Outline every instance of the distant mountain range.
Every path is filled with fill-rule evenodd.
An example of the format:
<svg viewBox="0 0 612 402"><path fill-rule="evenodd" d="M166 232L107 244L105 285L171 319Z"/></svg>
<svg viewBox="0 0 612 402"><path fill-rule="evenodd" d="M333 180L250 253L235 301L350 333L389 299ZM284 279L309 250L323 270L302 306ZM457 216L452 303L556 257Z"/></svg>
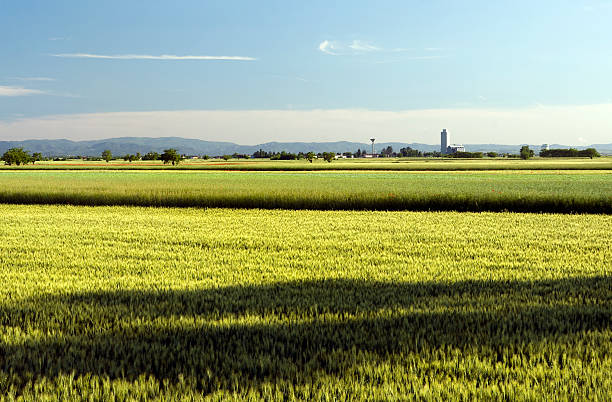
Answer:
<svg viewBox="0 0 612 402"><path fill-rule="evenodd" d="M241 145L229 142L217 142L175 137L152 138L146 137L123 137L99 140L73 141L61 139L57 140L0 141L0 154L11 148L21 147L30 152L39 152L46 156L100 156L103 151L107 149L117 156L139 153L143 154L151 151L160 152L169 148L177 149L183 155L205 155L214 156L237 153L244 154L252 154L260 149L268 152L273 151L277 152L284 151L295 153L302 152L354 152L358 149L371 151L371 144L365 143L343 141L335 142L271 142L255 145ZM484 151L492 151L500 153L518 153L521 145L479 144L464 144L466 151L475 152ZM440 149L439 145L415 143L388 142L375 144L375 151L391 146L395 152L404 147L409 147L425 152L436 151ZM576 149L595 148L602 154L612 154L612 144L594 144L586 146L571 146ZM569 148L570 146L557 144L550 144L550 148ZM539 145L529 145L537 152L541 149Z"/></svg>

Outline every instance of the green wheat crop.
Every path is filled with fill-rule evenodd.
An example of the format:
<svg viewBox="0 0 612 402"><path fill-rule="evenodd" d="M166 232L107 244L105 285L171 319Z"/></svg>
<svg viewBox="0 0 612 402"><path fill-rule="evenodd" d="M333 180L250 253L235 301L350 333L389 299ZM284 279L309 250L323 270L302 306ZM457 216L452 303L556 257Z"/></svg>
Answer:
<svg viewBox="0 0 612 402"><path fill-rule="evenodd" d="M427 172L228 172L171 171L0 171L0 202L31 204L115 205L189 207L279 208L292 209L345 210L428 210L550 212L612 213L612 171L561 171Z"/></svg>
<svg viewBox="0 0 612 402"><path fill-rule="evenodd" d="M8 166L0 165L0 170L55 170L59 169L82 170L142 170L228 170L251 171L280 171L377 170L410 171L460 171L483 170L612 170L612 157L602 157L593 159L583 158L537 158L528 160L514 159L482 159L416 158L340 159L329 163L322 160L315 160L312 164L305 160L285 161L272 161L265 159L232 159L228 161L220 160L196 160L188 159L182 162L177 166L165 165L160 161L145 161L127 162L122 160L112 161L108 163L101 161L86 161L78 159L63 161L40 161L33 165L19 166Z"/></svg>
<svg viewBox="0 0 612 402"><path fill-rule="evenodd" d="M497 213L244 210L0 205L0 395L9 400L124 399L248 399L381 400L406 399L471 400L607 399L612 392L612 235L612 216Z"/></svg>

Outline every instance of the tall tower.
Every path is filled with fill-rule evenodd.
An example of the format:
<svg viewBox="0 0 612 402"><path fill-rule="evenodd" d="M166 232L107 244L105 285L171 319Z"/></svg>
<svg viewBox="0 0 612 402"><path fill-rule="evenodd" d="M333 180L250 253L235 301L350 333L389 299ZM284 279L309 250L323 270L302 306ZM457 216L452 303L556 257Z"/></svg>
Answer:
<svg viewBox="0 0 612 402"><path fill-rule="evenodd" d="M449 135L446 129L443 129L441 133L441 146L440 151L442 154L446 154L447 152L447 148L450 142L449 139Z"/></svg>
<svg viewBox="0 0 612 402"><path fill-rule="evenodd" d="M372 158L374 154L374 146L375 138L371 138L370 140L372 143Z"/></svg>

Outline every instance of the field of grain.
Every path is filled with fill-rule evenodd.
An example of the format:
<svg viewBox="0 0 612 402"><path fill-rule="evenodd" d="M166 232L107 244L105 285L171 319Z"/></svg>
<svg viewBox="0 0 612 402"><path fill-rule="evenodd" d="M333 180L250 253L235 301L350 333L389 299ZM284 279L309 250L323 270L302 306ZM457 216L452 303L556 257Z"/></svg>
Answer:
<svg viewBox="0 0 612 402"><path fill-rule="evenodd" d="M327 210L433 210L595 213L612 213L612 171L524 171L416 172L337 171L331 172L229 172L185 171L28 171L0 171L0 203L34 204L113 205L187 207L275 208Z"/></svg>
<svg viewBox="0 0 612 402"><path fill-rule="evenodd" d="M205 395L212 399L245 398L340 400L418 397L433 399L540 399L551 394L561 399L606 399L612 391L612 257L612 216L502 213L313 211L17 205L0 205L0 312L0 395L27 399L188 399Z"/></svg>
<svg viewBox="0 0 612 402"><path fill-rule="evenodd" d="M83 170L225 170L252 171L313 171L346 170L350 171L369 170L424 171L463 171L488 170L612 170L612 157L590 158L536 158L528 160L501 158L469 159L437 158L383 158L367 159L363 158L349 159L339 159L329 163L322 160L315 160L312 164L303 159L301 160L271 161L267 159L231 159L227 161L219 159L204 160L200 159L186 159L177 166L165 165L160 161L141 161L129 162L121 160L113 160L108 163L103 161L91 161L76 159L61 161L40 161L33 165L19 166L10 166L0 165L0 170L54 170L58 169Z"/></svg>

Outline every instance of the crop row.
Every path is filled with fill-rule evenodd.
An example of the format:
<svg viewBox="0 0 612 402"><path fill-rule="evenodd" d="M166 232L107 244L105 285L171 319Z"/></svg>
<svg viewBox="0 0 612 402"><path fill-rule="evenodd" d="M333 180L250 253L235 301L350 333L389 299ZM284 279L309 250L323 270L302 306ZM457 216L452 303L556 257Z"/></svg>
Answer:
<svg viewBox="0 0 612 402"><path fill-rule="evenodd" d="M233 159L228 161L198 160L187 160L176 166L164 164L160 161L139 161L135 162L117 161L106 162L77 160L37 162L33 165L17 166L8 166L0 165L0 170L56 170L60 169L79 170L224 170L251 171L331 171L335 170L412 171L451 171L514 170L612 170L612 158L607 157L593 159L583 158L553 158L525 160L517 159L480 159L472 160L458 159L389 158L373 159L358 159L336 160L330 163L320 160L310 163L304 160L294 161L244 160Z"/></svg>
<svg viewBox="0 0 612 402"><path fill-rule="evenodd" d="M387 399L411 397L434 399L541 399L553 394L560 398L604 399L612 392L612 313L611 216L527 214L252 210L0 205L0 303L0 395L25 398L174 399L181 397L299 399Z"/></svg>
<svg viewBox="0 0 612 402"><path fill-rule="evenodd" d="M207 207L333 210L430 210L586 213L612 213L612 174L608 172L573 172L569 171L547 172L419 172L180 172L158 171L89 171L85 172L65 171L37 171L9 172L0 172L0 202L25 204L121 205L179 207Z"/></svg>

